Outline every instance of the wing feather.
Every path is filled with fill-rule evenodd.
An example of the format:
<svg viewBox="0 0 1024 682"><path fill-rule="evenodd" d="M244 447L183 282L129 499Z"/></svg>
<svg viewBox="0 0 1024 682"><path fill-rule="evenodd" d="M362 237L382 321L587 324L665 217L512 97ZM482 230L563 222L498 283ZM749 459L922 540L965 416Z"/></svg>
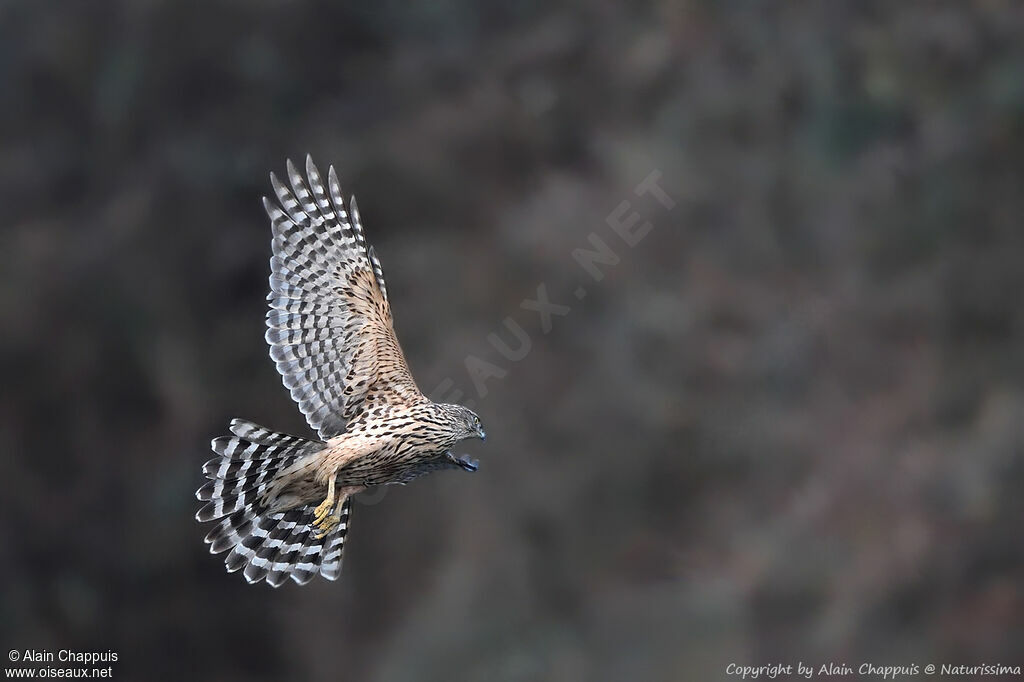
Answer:
<svg viewBox="0 0 1024 682"><path fill-rule="evenodd" d="M367 245L354 197L347 211L334 166L329 167L326 187L310 156L306 159L306 179L289 160L287 164L287 185L271 174L276 203L263 198L273 232L269 303L266 339L282 380L310 424L324 439L338 434L357 419L369 403L407 403L425 400L411 375L396 337L382 269L373 248Z"/></svg>

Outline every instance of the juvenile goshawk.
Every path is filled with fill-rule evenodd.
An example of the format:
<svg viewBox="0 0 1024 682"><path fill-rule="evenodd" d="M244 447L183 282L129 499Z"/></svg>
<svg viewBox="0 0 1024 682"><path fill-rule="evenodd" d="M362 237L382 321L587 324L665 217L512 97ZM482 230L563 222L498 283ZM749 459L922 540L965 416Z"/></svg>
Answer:
<svg viewBox="0 0 1024 682"><path fill-rule="evenodd" d="M273 233L266 341L285 385L319 438L309 439L278 433L238 418L229 425L232 435L213 439L212 448L218 456L203 465L208 480L196 493L205 504L195 516L201 522L219 520L205 539L213 554L230 550L225 561L228 572L241 570L250 584L264 579L275 588L290 578L303 585L318 573L330 580L338 579L354 494L370 486L408 482L435 470L454 468L475 471L478 463L453 455L450 450L461 439L486 437L478 416L464 406L431 402L416 386L396 337L381 265L372 246L366 243L354 196L346 208L334 167L329 168L326 186L310 157L306 159L306 179L287 161L288 187L270 174L277 203L263 199Z"/></svg>

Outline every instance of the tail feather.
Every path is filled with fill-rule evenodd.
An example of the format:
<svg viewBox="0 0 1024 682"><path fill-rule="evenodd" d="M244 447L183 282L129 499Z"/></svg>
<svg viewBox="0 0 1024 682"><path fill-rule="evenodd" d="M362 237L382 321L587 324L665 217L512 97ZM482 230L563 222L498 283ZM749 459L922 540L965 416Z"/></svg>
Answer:
<svg viewBox="0 0 1024 682"><path fill-rule="evenodd" d="M232 434L250 442L266 445L279 445L289 442L310 442L306 439L272 431L252 422L236 418L231 421L229 428Z"/></svg>
<svg viewBox="0 0 1024 682"><path fill-rule="evenodd" d="M210 479L218 479L228 481L244 477L251 473L261 471L269 467L278 465L284 457L272 457L261 460L225 460L221 458L215 458L204 464L204 474Z"/></svg>
<svg viewBox="0 0 1024 682"><path fill-rule="evenodd" d="M254 491L261 491L266 483L275 478L279 471L292 463L294 458L280 458L252 467L246 472L227 479L212 479L203 484L196 492L197 499L201 501L225 501L237 498L243 502L246 495ZM226 510L209 518L198 518L202 521L211 520L226 515L231 512Z"/></svg>
<svg viewBox="0 0 1024 682"><path fill-rule="evenodd" d="M221 520L208 534L205 539L206 543L211 545L210 552L216 554L226 551L240 542L247 536L252 524L252 517L243 510Z"/></svg>
<svg viewBox="0 0 1024 682"><path fill-rule="evenodd" d="M304 548L311 534L309 519L300 519L297 525L276 535L275 539L280 540L280 546L276 551L267 545L262 548L257 558L267 561L266 570L267 570L266 581L273 586L280 586L293 572L297 568L295 558L299 551Z"/></svg>
<svg viewBox="0 0 1024 682"><path fill-rule="evenodd" d="M273 432L250 422L236 419L232 421L230 429L234 436L214 439L211 447L220 456L206 463L203 471L209 479L197 492L197 498L207 503L197 512L197 520L218 522L204 539L213 554L228 552L224 562L229 573L242 570L247 582L254 583L263 580L276 588L291 578L298 584L306 584L318 573L328 579L336 580L340 574L342 551L351 511L351 497L342 502L342 522L325 537L317 538L311 526L314 514L312 504L274 513L262 507L261 496L267 486L281 471L299 458L323 447L324 443Z"/></svg>
<svg viewBox="0 0 1024 682"><path fill-rule="evenodd" d="M319 568L321 575L325 578L332 581L337 580L341 573L344 543L348 528L351 514L351 507L352 497L348 497L345 501L341 513L341 522L332 534L326 538L327 542L326 548L321 551Z"/></svg>

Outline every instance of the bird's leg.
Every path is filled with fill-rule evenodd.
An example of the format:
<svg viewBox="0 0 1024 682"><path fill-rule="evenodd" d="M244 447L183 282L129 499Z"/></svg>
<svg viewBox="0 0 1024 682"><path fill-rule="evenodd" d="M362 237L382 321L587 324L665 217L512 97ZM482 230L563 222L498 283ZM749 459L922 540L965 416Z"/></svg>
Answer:
<svg viewBox="0 0 1024 682"><path fill-rule="evenodd" d="M331 532L340 525L342 517L342 513L344 506L343 502L346 496L343 493L333 511L327 518L322 521L315 534L317 539L322 538Z"/></svg>
<svg viewBox="0 0 1024 682"><path fill-rule="evenodd" d="M326 499L317 506L314 510L314 514L313 527L318 530L317 537L322 537L328 533L336 524L330 524L331 519L330 515L336 501L336 475L332 474L328 483L328 491Z"/></svg>

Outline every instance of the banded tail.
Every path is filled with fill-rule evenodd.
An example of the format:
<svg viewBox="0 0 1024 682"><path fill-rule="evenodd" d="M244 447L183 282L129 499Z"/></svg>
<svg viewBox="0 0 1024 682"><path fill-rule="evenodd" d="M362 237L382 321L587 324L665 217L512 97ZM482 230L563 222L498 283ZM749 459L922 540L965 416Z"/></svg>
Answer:
<svg viewBox="0 0 1024 682"><path fill-rule="evenodd" d="M195 514L198 522L220 520L204 539L214 555L231 549L225 560L228 573L242 570L247 581L252 584L264 579L273 587L278 587L290 578L300 585L308 582L318 573L328 580L336 580L340 574L343 547L351 509L351 496L343 502L340 524L326 536L317 538L311 526L314 513L312 505L304 505L284 511L272 512L263 507L261 496L278 473L302 456L316 452L326 445L321 442L273 432L247 421L234 419L229 428L234 437L222 437L212 440L212 448L219 456L204 464L204 472L210 480L196 491L197 499L208 502Z"/></svg>

